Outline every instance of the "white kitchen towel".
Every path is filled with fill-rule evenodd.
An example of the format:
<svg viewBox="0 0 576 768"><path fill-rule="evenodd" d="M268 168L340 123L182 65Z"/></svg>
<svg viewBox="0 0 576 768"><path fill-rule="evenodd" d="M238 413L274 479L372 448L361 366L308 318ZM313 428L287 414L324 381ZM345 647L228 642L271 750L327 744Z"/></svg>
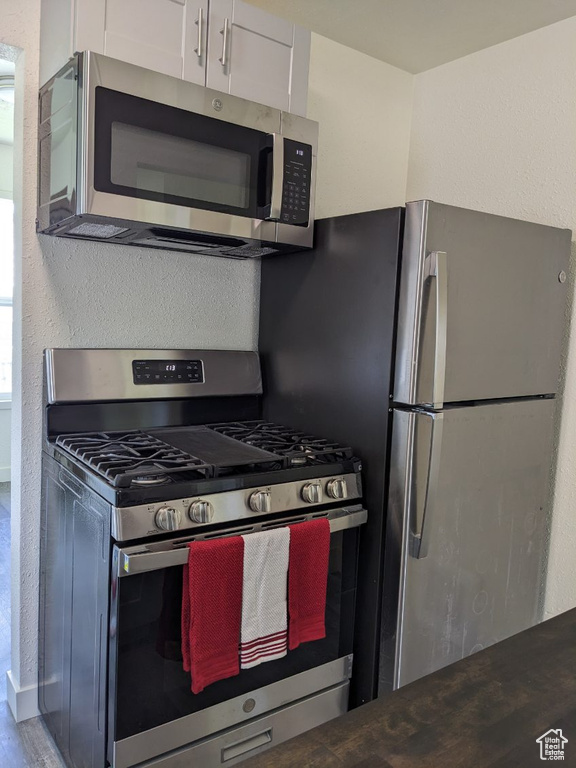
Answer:
<svg viewBox="0 0 576 768"><path fill-rule="evenodd" d="M281 658L287 654L287 582L289 554L290 530L286 527L243 536L244 546L242 609L240 663L241 668L250 668L267 661Z"/></svg>

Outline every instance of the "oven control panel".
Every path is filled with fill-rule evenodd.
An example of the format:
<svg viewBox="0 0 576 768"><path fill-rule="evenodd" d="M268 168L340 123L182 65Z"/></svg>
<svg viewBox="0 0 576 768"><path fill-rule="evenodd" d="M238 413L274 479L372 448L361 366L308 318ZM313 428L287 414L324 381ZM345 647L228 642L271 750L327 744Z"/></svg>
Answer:
<svg viewBox="0 0 576 768"><path fill-rule="evenodd" d="M118 541L123 541L157 535L162 532L193 530L206 525L238 522L246 523L263 515L280 513L305 514L312 508L339 502L346 504L359 500L363 497L360 473L349 473L333 477L323 477L259 487L211 493L196 497L167 500L162 503L152 503L122 508L115 508L112 520L112 535Z"/></svg>
<svg viewBox="0 0 576 768"><path fill-rule="evenodd" d="M310 145L284 138L284 173L282 203L280 222L298 226L307 226L309 221L310 197L310 186L312 159L312 149Z"/></svg>
<svg viewBox="0 0 576 768"><path fill-rule="evenodd" d="M133 380L134 384L159 384L204 383L203 365L201 360L134 360L132 364Z"/></svg>

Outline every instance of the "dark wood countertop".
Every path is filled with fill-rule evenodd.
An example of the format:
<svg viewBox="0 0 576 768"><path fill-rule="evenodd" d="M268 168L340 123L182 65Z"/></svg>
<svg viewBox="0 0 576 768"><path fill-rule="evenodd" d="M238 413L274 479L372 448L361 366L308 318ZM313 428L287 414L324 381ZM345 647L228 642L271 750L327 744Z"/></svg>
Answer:
<svg viewBox="0 0 576 768"><path fill-rule="evenodd" d="M242 763L248 768L413 768L527 768L558 764L576 767L576 613L574 609L551 619L316 728ZM536 739L552 728L561 728L567 741L563 763L541 761Z"/></svg>

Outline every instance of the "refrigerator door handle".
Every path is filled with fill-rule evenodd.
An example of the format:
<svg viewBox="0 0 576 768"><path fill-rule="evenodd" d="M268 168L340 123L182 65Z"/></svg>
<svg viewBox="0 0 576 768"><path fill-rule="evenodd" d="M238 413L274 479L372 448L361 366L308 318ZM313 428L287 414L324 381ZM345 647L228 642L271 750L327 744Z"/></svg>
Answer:
<svg viewBox="0 0 576 768"><path fill-rule="evenodd" d="M421 508L421 516L419 512L421 494L416 491L415 496L411 504L411 512L409 543L409 555L416 559L421 559L426 557L428 553L428 537L427 533L433 521L440 469L443 423L443 413L431 415L431 424L430 445L426 475L424 481L423 495L424 499ZM415 470L417 479L419 473L417 466Z"/></svg>
<svg viewBox="0 0 576 768"><path fill-rule="evenodd" d="M436 310L435 315L435 338L432 399L431 406L436 409L442 409L444 402L444 392L446 365L447 308L447 253L442 251L433 251L426 257L426 268L425 277L434 279L435 285Z"/></svg>

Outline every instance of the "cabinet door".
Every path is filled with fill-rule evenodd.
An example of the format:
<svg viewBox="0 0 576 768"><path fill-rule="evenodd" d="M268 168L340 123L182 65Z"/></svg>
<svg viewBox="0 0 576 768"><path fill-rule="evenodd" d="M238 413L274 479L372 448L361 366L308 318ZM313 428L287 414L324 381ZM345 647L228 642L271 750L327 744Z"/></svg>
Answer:
<svg viewBox="0 0 576 768"><path fill-rule="evenodd" d="M280 109L304 115L306 110L310 38L309 32L281 19L239 0L210 0L210 22L206 86Z"/></svg>
<svg viewBox="0 0 576 768"><path fill-rule="evenodd" d="M78 7L87 5L92 15L99 7L101 20L98 26L103 30L103 35L101 51L106 55L162 73L205 85L208 0L101 0L97 2L90 0L78 0ZM93 35L94 25L77 24L77 50L99 50L92 45L85 45L84 40L88 41Z"/></svg>

